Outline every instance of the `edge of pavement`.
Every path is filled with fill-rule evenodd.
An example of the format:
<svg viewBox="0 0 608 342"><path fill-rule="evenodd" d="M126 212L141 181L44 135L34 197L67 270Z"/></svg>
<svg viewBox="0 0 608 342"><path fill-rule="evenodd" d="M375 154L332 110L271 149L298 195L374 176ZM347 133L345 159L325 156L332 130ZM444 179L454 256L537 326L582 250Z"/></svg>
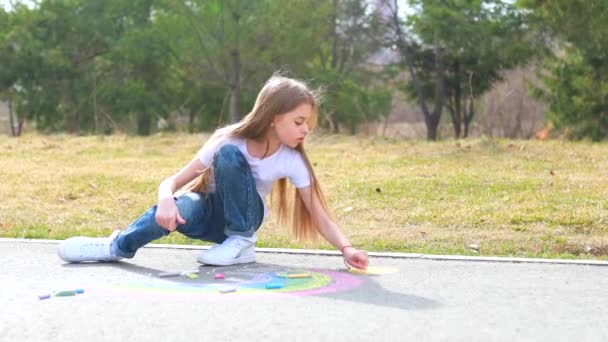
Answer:
<svg viewBox="0 0 608 342"><path fill-rule="evenodd" d="M560 264L575 265L608 266L608 261L588 259L552 259L530 258L481 256L445 255L420 254L416 253L380 252L368 252L368 256L382 258L409 259L420 259L442 261L481 262L520 263ZM308 249L268 248L260 248L256 247L256 252L264 253L306 255L341 256L341 252L330 250ZM5 238L0 238L0 243L46 244L58 244L63 240L37 239ZM148 244L144 248L172 249L195 250L202 250L209 249L211 246L187 245L165 244Z"/></svg>

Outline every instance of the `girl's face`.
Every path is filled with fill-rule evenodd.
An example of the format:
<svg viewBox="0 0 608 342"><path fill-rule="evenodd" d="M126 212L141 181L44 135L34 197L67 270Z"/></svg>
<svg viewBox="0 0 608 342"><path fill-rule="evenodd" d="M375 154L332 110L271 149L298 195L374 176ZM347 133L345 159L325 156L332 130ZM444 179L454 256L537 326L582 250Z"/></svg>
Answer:
<svg viewBox="0 0 608 342"><path fill-rule="evenodd" d="M290 147L294 148L304 141L304 139L310 130L308 122L312 114L312 107L310 104L304 103L289 112L275 116L271 125L271 129L273 129L279 142Z"/></svg>

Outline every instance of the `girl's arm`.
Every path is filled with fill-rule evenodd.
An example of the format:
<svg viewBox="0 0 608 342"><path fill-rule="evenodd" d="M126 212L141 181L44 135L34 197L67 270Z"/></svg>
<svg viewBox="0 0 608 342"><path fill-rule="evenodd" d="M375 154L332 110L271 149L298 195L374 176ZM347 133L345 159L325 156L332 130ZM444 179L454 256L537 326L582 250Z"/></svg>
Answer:
<svg viewBox="0 0 608 342"><path fill-rule="evenodd" d="M358 250L352 247L346 236L342 233L338 227L329 217L322 205L319 198L312 190L311 185L303 188L298 188L298 192L315 222L317 223L319 232L329 243L342 252L344 258L347 263L352 266L359 269L365 269L368 264L368 257L366 252L362 250Z"/></svg>
<svg viewBox="0 0 608 342"><path fill-rule="evenodd" d="M174 231L177 227L178 224L184 224L186 222L180 215L173 197L175 192L189 182L198 176L205 167L198 157L196 155L187 165L173 175L162 181L158 190L158 206L155 217L158 224L169 231Z"/></svg>

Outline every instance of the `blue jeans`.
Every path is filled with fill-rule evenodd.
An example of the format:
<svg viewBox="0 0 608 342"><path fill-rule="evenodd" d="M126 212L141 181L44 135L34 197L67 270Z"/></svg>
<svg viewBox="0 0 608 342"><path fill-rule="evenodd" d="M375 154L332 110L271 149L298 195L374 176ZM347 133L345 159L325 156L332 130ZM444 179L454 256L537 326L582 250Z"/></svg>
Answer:
<svg viewBox="0 0 608 342"><path fill-rule="evenodd" d="M187 223L178 225L176 230L190 238L219 243L223 242L228 236L236 235L251 237L260 226L264 215L264 205L259 195L248 163L243 155L235 145L224 145L215 153L213 163L215 184L216 188L214 192L206 193L189 192L175 199L180 215ZM132 258L138 249L152 241L167 235L171 232L157 224L155 218L157 207L156 205L147 211L120 234L115 243L113 252L117 255L126 258Z"/></svg>

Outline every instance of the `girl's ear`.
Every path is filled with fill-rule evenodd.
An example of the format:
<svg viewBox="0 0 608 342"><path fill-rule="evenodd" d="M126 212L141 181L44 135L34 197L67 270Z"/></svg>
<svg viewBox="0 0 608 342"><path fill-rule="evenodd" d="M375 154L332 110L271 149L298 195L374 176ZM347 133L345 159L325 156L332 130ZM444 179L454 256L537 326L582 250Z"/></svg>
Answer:
<svg viewBox="0 0 608 342"><path fill-rule="evenodd" d="M275 115L272 119L272 120L270 124L271 127L274 127L276 123L277 124L278 124L282 117L281 115Z"/></svg>

